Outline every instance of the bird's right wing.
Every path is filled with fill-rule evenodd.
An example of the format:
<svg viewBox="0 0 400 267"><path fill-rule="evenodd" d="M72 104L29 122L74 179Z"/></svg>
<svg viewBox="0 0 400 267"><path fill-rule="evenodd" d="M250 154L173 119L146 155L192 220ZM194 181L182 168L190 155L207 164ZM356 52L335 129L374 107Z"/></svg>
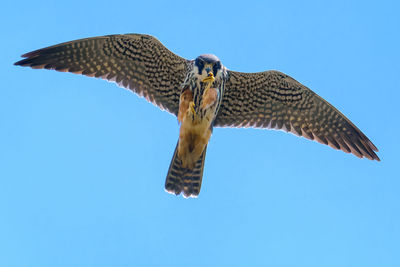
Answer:
<svg viewBox="0 0 400 267"><path fill-rule="evenodd" d="M18 61L14 65L28 66L34 68L42 68L75 73L93 77L97 77L116 82L121 86L131 90L150 101L157 106L177 115L179 106L180 86L185 79L187 68L187 60L176 55L167 49L162 43L152 36L139 34L123 34L89 38L72 41L33 51L22 55L25 59Z"/></svg>
<svg viewBox="0 0 400 267"><path fill-rule="evenodd" d="M350 152L359 157L365 157L372 160L380 160L374 151L379 151L370 140L347 118L333 106L312 91L289 76L277 71L269 71L257 73L244 73L232 71L228 71L229 76L226 83L222 103L214 123L215 127L251 127L277 129L281 129L330 146L336 149L340 149L348 153Z"/></svg>

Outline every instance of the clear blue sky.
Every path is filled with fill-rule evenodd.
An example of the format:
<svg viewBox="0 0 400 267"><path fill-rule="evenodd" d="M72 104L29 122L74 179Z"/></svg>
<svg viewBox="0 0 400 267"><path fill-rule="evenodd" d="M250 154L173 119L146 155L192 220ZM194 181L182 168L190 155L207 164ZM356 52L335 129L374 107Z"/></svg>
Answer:
<svg viewBox="0 0 400 267"><path fill-rule="evenodd" d="M398 1L246 1L236 4L231 1L40 1L8 1L2 4L0 55L1 86L0 97L0 267L200 266L252 266L339 267L400 266L400 181L399 168L400 26ZM115 33L147 33L155 36L171 50L188 59L204 53L215 53L229 69L248 72L276 69L288 74L320 94L348 116L380 149L381 163L356 157L281 131L245 129L215 129L208 150L201 193L199 199L186 199L164 193L164 181L178 136L177 118L112 83L77 75L12 66L23 53L65 41Z"/></svg>

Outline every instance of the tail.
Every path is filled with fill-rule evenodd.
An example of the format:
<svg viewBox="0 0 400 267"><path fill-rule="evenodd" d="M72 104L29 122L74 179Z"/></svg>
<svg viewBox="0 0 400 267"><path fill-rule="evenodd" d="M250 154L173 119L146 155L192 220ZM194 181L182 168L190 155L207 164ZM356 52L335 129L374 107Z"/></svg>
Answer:
<svg viewBox="0 0 400 267"><path fill-rule="evenodd" d="M201 186L204 166L204 164L207 146L205 148L202 154L199 159L195 164L195 166L193 169L183 168L182 166L182 162L179 158L177 153L178 149L178 145L177 143L174 153L168 172L165 184L165 190L172 194L179 195L183 190L183 195L185 198L192 197L196 197L199 195Z"/></svg>

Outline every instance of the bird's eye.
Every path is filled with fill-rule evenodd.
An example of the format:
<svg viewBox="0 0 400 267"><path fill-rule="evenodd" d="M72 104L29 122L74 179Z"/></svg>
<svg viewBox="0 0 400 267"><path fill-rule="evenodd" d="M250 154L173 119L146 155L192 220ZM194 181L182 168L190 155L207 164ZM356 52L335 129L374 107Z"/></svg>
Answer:
<svg viewBox="0 0 400 267"><path fill-rule="evenodd" d="M197 58L195 62L195 65L200 66L202 66L204 64L202 60L198 58Z"/></svg>
<svg viewBox="0 0 400 267"><path fill-rule="evenodd" d="M213 73L215 77L218 71L221 67L221 64L219 60L218 62L216 62L213 66Z"/></svg>
<svg viewBox="0 0 400 267"><path fill-rule="evenodd" d="M195 64L198 68L199 74L199 76L202 72L204 66L204 62L201 60L197 58Z"/></svg>

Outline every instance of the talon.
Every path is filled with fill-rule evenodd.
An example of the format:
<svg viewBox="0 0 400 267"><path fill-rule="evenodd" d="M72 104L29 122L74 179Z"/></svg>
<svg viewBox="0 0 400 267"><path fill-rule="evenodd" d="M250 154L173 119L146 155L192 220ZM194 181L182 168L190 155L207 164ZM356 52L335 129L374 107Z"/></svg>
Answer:
<svg viewBox="0 0 400 267"><path fill-rule="evenodd" d="M196 114L196 112L194 108L195 106L195 104L192 100L189 104L189 108L192 113L195 114Z"/></svg>
<svg viewBox="0 0 400 267"><path fill-rule="evenodd" d="M215 79L213 73L211 72L209 72L207 77L202 80L203 82L207 82L210 83L214 82Z"/></svg>

